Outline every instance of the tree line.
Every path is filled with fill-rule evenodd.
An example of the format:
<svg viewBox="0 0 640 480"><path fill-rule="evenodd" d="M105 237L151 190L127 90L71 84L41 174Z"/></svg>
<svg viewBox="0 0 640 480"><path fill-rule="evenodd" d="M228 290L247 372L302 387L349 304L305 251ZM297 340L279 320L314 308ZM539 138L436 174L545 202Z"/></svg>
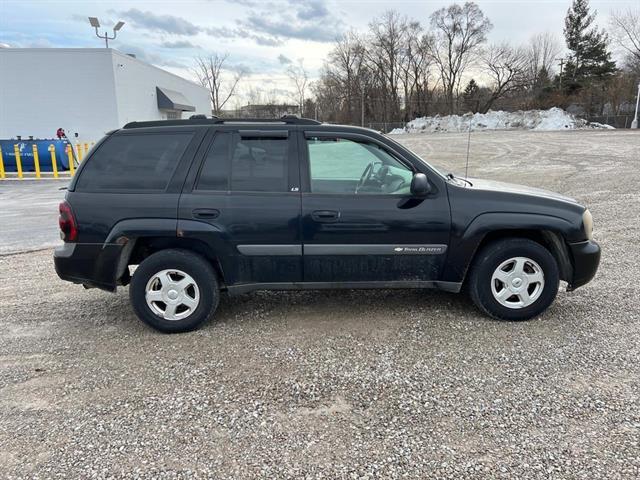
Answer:
<svg viewBox="0 0 640 480"><path fill-rule="evenodd" d="M352 124L406 121L422 116L483 112L493 109L525 109L575 106L586 115L616 114L627 108L634 98L640 76L640 10L613 11L607 31L596 26L596 13L591 10L588 0L573 0L564 20L564 41L568 54L561 56L562 44L553 34L542 32L533 36L524 46L507 43L490 44L487 38L494 25L475 2L455 3L435 11L425 23L391 10L372 20L365 31L351 30L336 41L323 66L319 79L311 83L302 62L288 67L287 72L295 91L292 97L303 115L333 122ZM219 60L227 57L217 55L212 59L198 59L198 76L204 85L211 88L214 112L224 110L220 98L221 73ZM223 99L225 103L235 94L240 75L228 79ZM613 46L625 52L624 61L617 65L612 56Z"/></svg>

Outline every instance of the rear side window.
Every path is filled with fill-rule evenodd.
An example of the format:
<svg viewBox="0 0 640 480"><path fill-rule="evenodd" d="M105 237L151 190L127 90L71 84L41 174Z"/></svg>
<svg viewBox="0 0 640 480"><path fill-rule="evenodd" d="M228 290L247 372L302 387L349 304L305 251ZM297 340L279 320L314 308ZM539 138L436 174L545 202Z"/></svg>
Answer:
<svg viewBox="0 0 640 480"><path fill-rule="evenodd" d="M286 192L288 183L287 164L288 138L259 138L240 138L234 149L231 162L232 168L231 191L239 191Z"/></svg>
<svg viewBox="0 0 640 480"><path fill-rule="evenodd" d="M168 183L192 137L193 133L165 133L163 134L130 134L113 136L106 140L94 154L83 169L77 184L77 189L90 191L103 190L163 190L167 187Z"/></svg>
<svg viewBox="0 0 640 480"><path fill-rule="evenodd" d="M197 190L206 190L225 191L229 189L229 172L230 166L229 159L229 155L231 143L231 133L217 133L209 149L200 173L197 185Z"/></svg>
<svg viewBox="0 0 640 480"><path fill-rule="evenodd" d="M207 154L201 170L196 189L203 190L258 192L286 192L288 188L289 139L285 137L249 137L241 136L237 133L220 132L216 136Z"/></svg>

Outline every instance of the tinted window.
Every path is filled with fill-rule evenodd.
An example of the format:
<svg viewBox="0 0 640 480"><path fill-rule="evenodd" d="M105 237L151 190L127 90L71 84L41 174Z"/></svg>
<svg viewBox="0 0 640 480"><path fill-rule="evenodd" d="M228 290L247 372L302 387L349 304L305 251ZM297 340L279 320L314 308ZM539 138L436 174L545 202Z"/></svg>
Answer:
<svg viewBox="0 0 640 480"><path fill-rule="evenodd" d="M288 156L288 138L242 138L238 135L234 135L236 142L232 149L231 168L232 173L231 184L231 190L242 191L286 192L288 185L288 175L287 164Z"/></svg>
<svg viewBox="0 0 640 480"><path fill-rule="evenodd" d="M229 157L232 134L223 132L217 133L212 144L209 149L201 169L196 189L201 190L220 190L224 191L228 190L229 176Z"/></svg>
<svg viewBox="0 0 640 480"><path fill-rule="evenodd" d="M333 138L307 138L311 179L311 192L317 193L370 194L409 194L413 172L406 166L385 150L374 143L359 142L337 137Z"/></svg>
<svg viewBox="0 0 640 480"><path fill-rule="evenodd" d="M192 133L176 133L174 134L139 134L115 135L107 139L92 156L83 169L77 185L79 190L164 190L168 183L180 159L192 137Z"/></svg>

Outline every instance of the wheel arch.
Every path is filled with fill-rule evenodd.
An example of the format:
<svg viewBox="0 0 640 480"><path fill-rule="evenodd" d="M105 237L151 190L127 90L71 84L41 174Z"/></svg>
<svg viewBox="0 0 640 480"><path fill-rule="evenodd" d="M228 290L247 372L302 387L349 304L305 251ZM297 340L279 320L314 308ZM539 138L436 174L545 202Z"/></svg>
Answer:
<svg viewBox="0 0 640 480"><path fill-rule="evenodd" d="M557 217L535 214L497 213L491 213L477 216L457 239L452 238L452 246L449 253L449 261L452 265L446 275L454 276L444 280L455 280L465 282L470 268L478 253L488 244L507 238L526 238L538 243L550 251L557 263L562 280L569 281L573 275L573 266L570 253L567 244L567 235L571 233L572 225L568 220Z"/></svg>
<svg viewBox="0 0 640 480"><path fill-rule="evenodd" d="M191 251L198 254L207 260L213 267L221 283L224 284L224 273L221 260L209 243L199 238L195 238L177 230L178 223L176 219L128 219L120 222L113 227L104 244L114 243L123 245L119 258L115 276L115 282L120 285L127 285L130 280L128 266L138 264L150 255L159 251L169 249L181 249Z"/></svg>

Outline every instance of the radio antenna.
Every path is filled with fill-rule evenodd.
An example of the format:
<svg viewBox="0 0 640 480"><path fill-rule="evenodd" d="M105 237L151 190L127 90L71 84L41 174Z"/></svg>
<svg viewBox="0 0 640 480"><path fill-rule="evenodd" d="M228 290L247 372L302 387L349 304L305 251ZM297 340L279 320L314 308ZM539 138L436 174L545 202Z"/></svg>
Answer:
<svg viewBox="0 0 640 480"><path fill-rule="evenodd" d="M473 115L471 115L469 122L468 134L467 151L466 156L465 175L465 179L469 180L468 179L468 170L469 162L470 144L471 132Z"/></svg>

